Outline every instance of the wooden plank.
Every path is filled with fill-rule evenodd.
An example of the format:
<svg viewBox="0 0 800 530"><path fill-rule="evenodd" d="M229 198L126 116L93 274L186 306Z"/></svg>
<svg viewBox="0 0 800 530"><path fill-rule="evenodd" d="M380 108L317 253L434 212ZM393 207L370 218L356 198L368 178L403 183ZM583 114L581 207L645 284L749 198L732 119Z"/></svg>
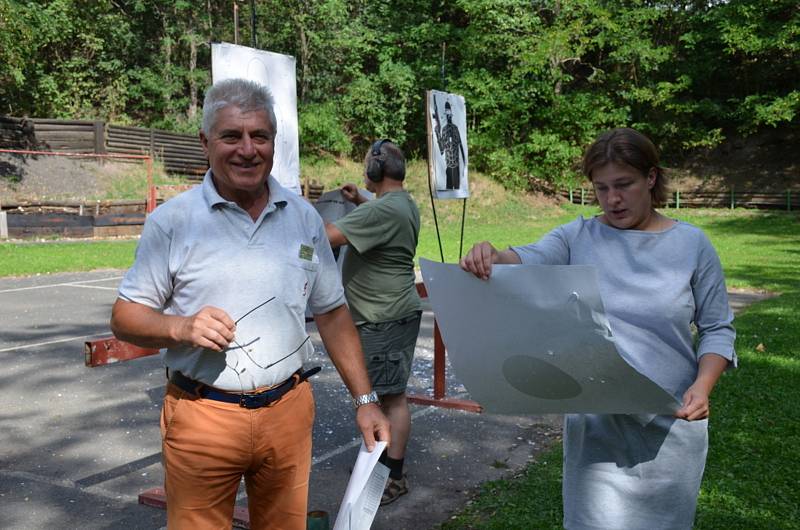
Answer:
<svg viewBox="0 0 800 530"><path fill-rule="evenodd" d="M73 214L15 214L8 216L8 224L9 228L46 227L61 227L65 228L72 227L92 227L92 217Z"/></svg>
<svg viewBox="0 0 800 530"><path fill-rule="evenodd" d="M149 154L147 148L143 147L134 148L113 146L107 144L107 151L114 154L141 155L145 155ZM117 160L120 162L127 162L134 163L132 162L142 163L138 160L132 160L128 161L124 160Z"/></svg>
<svg viewBox="0 0 800 530"><path fill-rule="evenodd" d="M155 149L156 149L165 153L174 153L178 155L197 156L205 157L205 153L202 148L200 142L189 145L174 145L156 144Z"/></svg>
<svg viewBox="0 0 800 530"><path fill-rule="evenodd" d="M110 141L147 141L149 144L149 138L150 138L148 134L140 134L129 132L122 133L109 128L107 135Z"/></svg>
<svg viewBox="0 0 800 530"><path fill-rule="evenodd" d="M84 347L85 361L85 365L89 367L95 367L157 354L160 350L153 348L144 348L119 340L112 336L100 339L85 342Z"/></svg>
<svg viewBox="0 0 800 530"><path fill-rule="evenodd" d="M34 130L37 135L59 133L82 132L92 132L94 128L94 125L91 121L90 123L78 125L69 125L71 124L64 125L60 124L46 125L36 125Z"/></svg>
<svg viewBox="0 0 800 530"><path fill-rule="evenodd" d="M118 131L136 134L146 134L149 136L150 132L150 128L138 127L134 126L122 125L113 125L113 128Z"/></svg>
<svg viewBox="0 0 800 530"><path fill-rule="evenodd" d="M203 159L181 159L170 157L165 157L162 161L164 164L174 166L183 166L195 168L199 167L205 169L209 167L207 160Z"/></svg>
<svg viewBox="0 0 800 530"><path fill-rule="evenodd" d="M133 225L143 225L147 216L143 213L121 213L119 214L108 214L90 217L93 221L93 226L98 227Z"/></svg>
<svg viewBox="0 0 800 530"><path fill-rule="evenodd" d="M92 208L99 204L100 207L131 206L143 205L143 201L135 199L119 199L117 200L103 200L83 202L81 201L48 201L50 200L41 201L4 202L2 207L11 209L22 208L32 208L44 206L48 206L57 207L61 206L72 207L78 207L82 204L87 208Z"/></svg>
<svg viewBox="0 0 800 530"><path fill-rule="evenodd" d="M126 236L136 236L141 234L143 225L118 225L114 226L95 226L93 230L93 237L98 238L102 238Z"/></svg>
<svg viewBox="0 0 800 530"><path fill-rule="evenodd" d="M30 226L26 227L9 227L9 237L18 238L25 238L51 236L56 236L80 238L89 238L93 237L93 227L77 226L69 226L63 227L55 226L43 227Z"/></svg>
<svg viewBox="0 0 800 530"><path fill-rule="evenodd" d="M180 149L193 149L198 150L202 149L201 144L199 138L193 138L190 140L179 142L165 141L157 139L155 141L156 145L163 148Z"/></svg>
<svg viewBox="0 0 800 530"><path fill-rule="evenodd" d="M194 137L184 140L186 141L166 141L162 139L156 138L155 141L156 145L168 148L173 148L177 149L181 148L202 149L200 139Z"/></svg>
<svg viewBox="0 0 800 530"><path fill-rule="evenodd" d="M195 166L201 165L206 166L208 165L207 159L203 156L180 156L172 154L167 154L162 157L163 162L173 164L181 164Z"/></svg>
<svg viewBox="0 0 800 530"><path fill-rule="evenodd" d="M194 170L199 170L204 173L209 166L208 161L204 160L178 160L170 158L166 158L161 161L165 166L181 168L183 167L188 168Z"/></svg>
<svg viewBox="0 0 800 530"><path fill-rule="evenodd" d="M131 147L129 146L141 147L139 146L146 147L149 151L150 145L149 139L141 138L129 138L109 137L107 140L107 145L112 146Z"/></svg>
<svg viewBox="0 0 800 530"><path fill-rule="evenodd" d="M153 132L154 138L160 139L166 141L180 141L199 140L199 134L195 133L188 134L182 133L177 133L161 131L156 130Z"/></svg>
<svg viewBox="0 0 800 530"><path fill-rule="evenodd" d="M42 125L80 125L93 124L93 121L85 120L67 120L61 119L39 118L33 118L29 119L37 126Z"/></svg>
<svg viewBox="0 0 800 530"><path fill-rule="evenodd" d="M49 150L53 150L70 153L85 153L92 150L93 146L93 142L91 141L77 143L63 142L58 142L42 141L41 143Z"/></svg>
<svg viewBox="0 0 800 530"><path fill-rule="evenodd" d="M21 124L23 120L22 118L15 117L3 115L0 115L0 124L4 124L17 125Z"/></svg>
<svg viewBox="0 0 800 530"><path fill-rule="evenodd" d="M57 135L48 136L37 135L36 140L50 146L61 145L66 145L70 147L88 147L87 152L92 154L94 151L94 136L91 134Z"/></svg>

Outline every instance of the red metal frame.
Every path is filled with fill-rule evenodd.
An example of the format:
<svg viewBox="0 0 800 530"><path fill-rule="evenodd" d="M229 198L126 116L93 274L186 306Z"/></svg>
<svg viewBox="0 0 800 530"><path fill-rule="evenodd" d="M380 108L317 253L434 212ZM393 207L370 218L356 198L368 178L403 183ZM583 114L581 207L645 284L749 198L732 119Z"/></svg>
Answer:
<svg viewBox="0 0 800 530"><path fill-rule="evenodd" d="M165 510L167 505L165 491L162 487L156 487L146 490L138 495L138 500L139 504L153 507ZM247 507L239 506L234 506L233 525L238 528L250 529L249 513Z"/></svg>
<svg viewBox="0 0 800 530"><path fill-rule="evenodd" d="M446 379L446 365L445 361L446 349L442 339L438 324L434 317L434 333L433 396L410 394L408 396L408 401L415 404L462 410L478 413L482 412L483 408L480 404L474 401L445 397L446 387L445 383ZM421 298L427 298L428 294L424 284L418 282L416 286L418 293Z"/></svg>
<svg viewBox="0 0 800 530"><path fill-rule="evenodd" d="M159 349L149 348L144 348L119 340L112 336L84 343L85 361L86 367L95 367L138 358L153 355L159 352Z"/></svg>

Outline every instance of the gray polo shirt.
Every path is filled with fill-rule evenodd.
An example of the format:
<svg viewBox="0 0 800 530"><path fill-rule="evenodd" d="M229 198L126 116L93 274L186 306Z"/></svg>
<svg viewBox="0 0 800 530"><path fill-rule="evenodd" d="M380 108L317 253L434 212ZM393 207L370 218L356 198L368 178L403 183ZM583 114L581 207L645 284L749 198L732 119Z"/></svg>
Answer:
<svg viewBox="0 0 800 530"><path fill-rule="evenodd" d="M305 328L305 306L316 314L325 313L343 304L345 300L338 272L321 219L313 207L302 198L282 187L271 175L268 179L269 203L256 222L238 205L221 197L215 187L209 170L201 185L174 198L160 206L148 217L138 246L134 265L126 274L119 288L119 298L145 305L171 315L191 316L208 305L224 309L237 324L234 343L223 353L188 347L169 348L163 356L165 364L189 377L221 389L238 392L278 383L289 377L313 349Z"/></svg>

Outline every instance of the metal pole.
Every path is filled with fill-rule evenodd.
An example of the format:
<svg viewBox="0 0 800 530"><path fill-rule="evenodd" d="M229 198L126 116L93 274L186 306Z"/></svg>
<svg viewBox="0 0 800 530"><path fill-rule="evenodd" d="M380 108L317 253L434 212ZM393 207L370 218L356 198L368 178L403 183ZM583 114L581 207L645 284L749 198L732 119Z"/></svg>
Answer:
<svg viewBox="0 0 800 530"><path fill-rule="evenodd" d="M233 3L234 33L234 43L238 45L239 43L239 7L235 0Z"/></svg>
<svg viewBox="0 0 800 530"><path fill-rule="evenodd" d="M730 206L731 209L735 209L735 193L734 188L735 187L731 186Z"/></svg>
<svg viewBox="0 0 800 530"><path fill-rule="evenodd" d="M442 45L441 64L440 71L442 87L442 90L445 91L447 90L447 84L445 74L445 61L446 43L443 41Z"/></svg>
<svg viewBox="0 0 800 530"><path fill-rule="evenodd" d="M464 233L465 221L466 208L467 198L463 198L462 212L461 229L460 234L459 257L459 261L461 260L463 252Z"/></svg>
<svg viewBox="0 0 800 530"><path fill-rule="evenodd" d="M253 48L257 48L256 25L256 11L255 0L251 0L250 4L251 8L251 40Z"/></svg>
<svg viewBox="0 0 800 530"><path fill-rule="evenodd" d="M581 188L581 206L584 206L585 204L585 189L583 188Z"/></svg>
<svg viewBox="0 0 800 530"><path fill-rule="evenodd" d="M573 204L573 188L571 187L569 187L569 200L570 204Z"/></svg>
<svg viewBox="0 0 800 530"><path fill-rule="evenodd" d="M432 159L429 156L428 165L428 180L429 192L437 240L439 246L441 261L443 263L445 262L441 237L435 205L433 186L432 180L434 172ZM430 154L432 142L432 136L430 116L430 110L427 103L429 96L432 97L430 91L426 91L424 100L426 121L426 131Z"/></svg>
<svg viewBox="0 0 800 530"><path fill-rule="evenodd" d="M676 190L676 209L680 209L680 191L678 190Z"/></svg>

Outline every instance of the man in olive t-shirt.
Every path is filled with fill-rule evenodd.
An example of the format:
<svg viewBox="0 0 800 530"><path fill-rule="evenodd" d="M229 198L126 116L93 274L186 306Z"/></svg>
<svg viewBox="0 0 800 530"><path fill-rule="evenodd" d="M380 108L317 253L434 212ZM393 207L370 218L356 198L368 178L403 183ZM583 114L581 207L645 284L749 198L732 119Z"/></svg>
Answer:
<svg viewBox="0 0 800 530"><path fill-rule="evenodd" d="M334 223L326 225L328 239L333 247L349 244L343 265L342 277L346 297L360 336L370 377L384 412L391 422L392 443L381 458L390 470L390 476L380 504L388 504L408 492L408 482L403 472L404 455L410 432L410 413L406 397L406 389L421 319L421 305L415 286L414 260L420 225L419 213L415 202L403 186L405 163L402 151L389 140L379 140L373 144L365 159L365 187L377 197L373 200L364 199L354 184L345 184L341 194L359 207Z"/></svg>

